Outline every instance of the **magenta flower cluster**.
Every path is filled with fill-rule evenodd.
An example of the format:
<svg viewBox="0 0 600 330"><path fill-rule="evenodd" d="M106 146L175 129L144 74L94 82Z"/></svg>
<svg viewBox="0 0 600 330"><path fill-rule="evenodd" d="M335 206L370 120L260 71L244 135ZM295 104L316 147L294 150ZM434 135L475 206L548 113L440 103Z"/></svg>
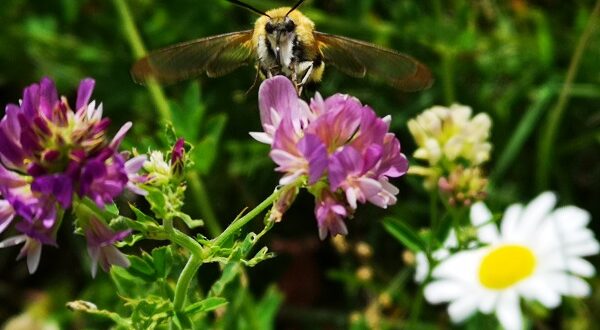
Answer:
<svg viewBox="0 0 600 330"><path fill-rule="evenodd" d="M146 159L143 155L129 159L128 154L117 150L132 123L126 123L110 141L106 134L111 120L102 117L102 106L90 101L95 82L91 79L83 79L79 86L74 111L69 105L65 97L59 98L54 82L48 78L43 78L39 84L33 84L24 89L22 100L17 104L8 104L0 125L0 234L12 224L20 234L0 242L0 247L24 243L19 258L26 256L29 271L34 272L38 265L42 245L56 245L56 234L64 210L70 208L75 198L89 198L100 208L111 202L127 188L138 194L145 193L136 184L143 181L144 177L137 174ZM104 258L108 263L126 264L126 259L110 250L111 255L102 255L97 248L107 246L124 237L125 233L114 233L99 219L80 220L79 224L86 234L91 254L95 262ZM106 263L100 264L106 269Z"/></svg>
<svg viewBox="0 0 600 330"><path fill-rule="evenodd" d="M270 157L279 166L275 169L284 174L280 181L282 185L293 184L301 177L307 178L308 190L316 197L315 214L318 224L320 238L324 239L327 235L348 234L344 219L351 216L357 208L357 204L369 202L383 208L395 203L398 189L389 182L389 178L403 176L408 168L407 158L401 152L400 142L389 130L390 117L379 118L369 106L362 105L358 99L347 95L336 94L324 100L319 93L308 103L299 98L291 81L281 75L263 81L259 93L260 116L264 132L249 133L257 140L271 145Z"/></svg>

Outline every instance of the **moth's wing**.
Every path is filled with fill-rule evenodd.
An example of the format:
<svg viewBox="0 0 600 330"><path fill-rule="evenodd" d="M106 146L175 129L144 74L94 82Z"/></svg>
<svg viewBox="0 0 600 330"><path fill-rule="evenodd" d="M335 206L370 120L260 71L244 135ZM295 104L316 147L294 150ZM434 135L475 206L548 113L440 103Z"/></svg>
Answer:
<svg viewBox="0 0 600 330"><path fill-rule="evenodd" d="M176 44L165 48L153 51L137 61L130 70L134 81L144 84L150 77L161 83L171 83L199 76L205 74L210 77L218 77L229 73L242 66L252 63L255 59L254 51L252 47L252 30L243 31L219 35Z"/></svg>
<svg viewBox="0 0 600 330"><path fill-rule="evenodd" d="M326 64L330 64L350 76L362 78L368 75L383 80L393 87L405 91L417 91L430 87L433 82L432 74L427 67L411 57L407 55L369 43L340 36L315 32L315 37Z"/></svg>

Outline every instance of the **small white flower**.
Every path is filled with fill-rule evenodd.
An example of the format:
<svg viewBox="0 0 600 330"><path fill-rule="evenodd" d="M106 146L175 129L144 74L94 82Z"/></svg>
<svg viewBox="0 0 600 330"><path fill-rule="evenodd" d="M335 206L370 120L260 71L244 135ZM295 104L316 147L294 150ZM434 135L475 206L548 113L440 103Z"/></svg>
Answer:
<svg viewBox="0 0 600 330"><path fill-rule="evenodd" d="M443 159L454 161L460 158L468 161L470 166L477 166L487 161L491 150L491 145L488 141L492 121L486 113L480 113L471 118L472 112L470 107L458 104L454 104L449 107L435 106L426 110L415 118L408 121L408 127L418 146L414 154L415 158L427 160L432 167Z"/></svg>
<svg viewBox="0 0 600 330"><path fill-rule="evenodd" d="M166 184L171 177L171 167L170 162L166 161L162 152L158 151L151 151L149 159L144 162L143 167L149 174L148 176L149 182L158 185Z"/></svg>
<svg viewBox="0 0 600 330"><path fill-rule="evenodd" d="M548 308L555 308L561 303L561 296L583 297L590 294L590 286L580 277L590 277L596 273L592 264L581 258L597 254L600 250L600 245L587 225L590 220L590 214L586 211L573 206L562 207L555 210L556 196L550 192L544 192L525 207L518 204L511 205L505 212L499 231L495 224L491 223L492 215L483 203L477 203L471 209L471 221L478 227L478 239L488 246L458 252L441 262L432 272L433 281L425 287L425 297L431 304L449 302L448 311L453 322L462 322L478 310L487 314L494 312L504 328L520 330L523 326L520 304L521 297L527 300L536 300Z"/></svg>

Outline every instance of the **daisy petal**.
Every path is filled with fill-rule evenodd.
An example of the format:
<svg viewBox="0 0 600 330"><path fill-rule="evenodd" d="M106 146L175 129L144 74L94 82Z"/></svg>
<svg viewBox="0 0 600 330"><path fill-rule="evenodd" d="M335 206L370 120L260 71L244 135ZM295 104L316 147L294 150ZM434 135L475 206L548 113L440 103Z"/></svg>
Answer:
<svg viewBox="0 0 600 330"><path fill-rule="evenodd" d="M479 306L479 310L483 313L488 314L492 312L496 307L499 296L499 295L494 292L492 292L488 291L483 294L480 300Z"/></svg>
<svg viewBox="0 0 600 330"><path fill-rule="evenodd" d="M467 282L474 282L477 275L476 267L479 265L479 260L481 257L483 249L473 251L466 251L452 255L442 263L437 266L432 272L432 276L436 278L447 278Z"/></svg>
<svg viewBox="0 0 600 330"><path fill-rule="evenodd" d="M467 289L464 285L460 283L453 280L441 280L432 282L425 287L424 291L424 295L427 300L428 301L433 304L438 304L444 302L452 301L458 299L466 293Z"/></svg>
<svg viewBox="0 0 600 330"><path fill-rule="evenodd" d="M526 298L539 301L543 305L548 308L553 308L557 307L560 303L561 299L560 295L553 283L546 278L546 276L537 276L532 278L519 288L521 292Z"/></svg>
<svg viewBox="0 0 600 330"><path fill-rule="evenodd" d="M518 222L520 217L523 210L522 205L518 204L514 204L510 206L505 212L502 220L501 229L501 233L503 237L510 237L514 234L517 229Z"/></svg>
<svg viewBox="0 0 600 330"><path fill-rule="evenodd" d="M589 212L580 208L573 206L566 206L564 207L558 208L553 212L553 216L557 219L557 222L562 226L560 227L566 229L569 228L581 228L586 227L590 220L591 216Z"/></svg>
<svg viewBox="0 0 600 330"><path fill-rule="evenodd" d="M594 267L591 263L586 260L579 258L570 258L567 262L567 269L575 275L578 275L584 277L590 277L594 276L596 272Z"/></svg>
<svg viewBox="0 0 600 330"><path fill-rule="evenodd" d="M523 211L519 225L520 229L519 230L520 234L530 238L530 233L534 233L539 224L552 210L556 203L556 195L551 192L546 192L541 194L528 204Z"/></svg>
<svg viewBox="0 0 600 330"><path fill-rule="evenodd" d="M482 202L478 202L471 207L470 212L470 216L472 224L476 227L478 227L477 232L478 238L481 242L490 244L499 241L499 234L497 226L493 223L489 222L492 220L492 214L488 208Z"/></svg>
<svg viewBox="0 0 600 330"><path fill-rule="evenodd" d="M465 320L477 311L478 298L471 293L465 295L451 303L448 307L448 312L451 318L454 323L459 323Z"/></svg>
<svg viewBox="0 0 600 330"><path fill-rule="evenodd" d="M492 214L490 211L483 202L477 202L471 207L470 212L470 217L471 221L474 226L479 226L492 220Z"/></svg>
<svg viewBox="0 0 600 330"><path fill-rule="evenodd" d="M501 295L496 310L496 314L502 326L507 330L521 330L523 323L521 311L520 306L519 298L515 291L509 290Z"/></svg>
<svg viewBox="0 0 600 330"><path fill-rule="evenodd" d="M591 289L588 283L578 277L562 273L555 273L550 276L550 278L557 287L561 294L569 296L582 297L586 297L590 295Z"/></svg>

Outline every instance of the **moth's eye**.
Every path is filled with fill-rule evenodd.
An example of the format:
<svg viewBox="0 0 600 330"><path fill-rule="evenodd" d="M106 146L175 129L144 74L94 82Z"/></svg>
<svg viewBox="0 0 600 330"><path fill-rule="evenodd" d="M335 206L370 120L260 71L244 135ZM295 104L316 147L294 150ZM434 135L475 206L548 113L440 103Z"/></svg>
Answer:
<svg viewBox="0 0 600 330"><path fill-rule="evenodd" d="M287 20L285 24L285 28L287 32L291 32L295 29L296 25L295 24L292 20Z"/></svg>
<svg viewBox="0 0 600 330"><path fill-rule="evenodd" d="M270 34L274 32L275 27L269 22L268 22L265 27L265 31Z"/></svg>

